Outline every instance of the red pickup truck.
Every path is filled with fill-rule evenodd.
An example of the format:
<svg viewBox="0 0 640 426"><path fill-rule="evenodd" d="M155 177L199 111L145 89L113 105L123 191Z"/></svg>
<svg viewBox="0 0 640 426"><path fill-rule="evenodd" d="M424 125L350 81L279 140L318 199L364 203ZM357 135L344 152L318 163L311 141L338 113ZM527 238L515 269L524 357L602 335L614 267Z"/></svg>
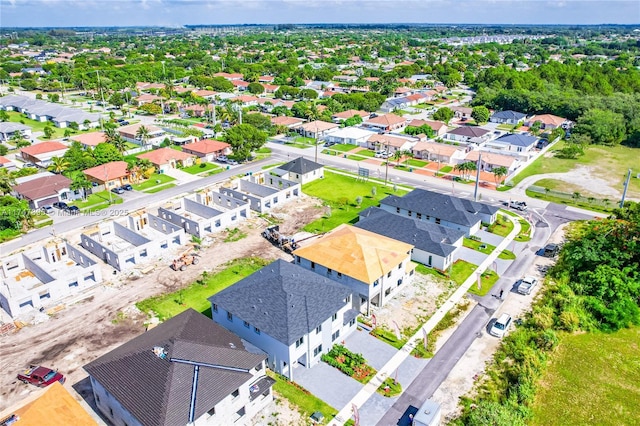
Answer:
<svg viewBox="0 0 640 426"><path fill-rule="evenodd" d="M62 374L49 368L38 366L32 366L16 376L19 380L25 383L29 383L41 387L45 387L57 382L64 383L65 379Z"/></svg>

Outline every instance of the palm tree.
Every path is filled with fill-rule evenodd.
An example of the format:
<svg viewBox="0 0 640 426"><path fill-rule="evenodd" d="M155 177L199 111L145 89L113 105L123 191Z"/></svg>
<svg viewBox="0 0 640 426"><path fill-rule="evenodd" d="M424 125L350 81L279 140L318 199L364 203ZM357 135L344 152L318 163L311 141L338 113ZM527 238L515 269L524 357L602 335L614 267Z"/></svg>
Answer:
<svg viewBox="0 0 640 426"><path fill-rule="evenodd" d="M4 168L0 168L0 191L3 195L7 194L11 192L12 188L15 184L15 180L8 171L8 170Z"/></svg>
<svg viewBox="0 0 640 426"><path fill-rule="evenodd" d="M86 200L87 194L87 190L92 189L92 184L86 177L83 173L78 173L74 178L70 185L70 189L74 190L82 190L82 194L83 200Z"/></svg>
<svg viewBox="0 0 640 426"><path fill-rule="evenodd" d="M499 181L508 173L507 167L501 166L500 167L496 167L492 169L492 173L494 176L495 182L497 187Z"/></svg>
<svg viewBox="0 0 640 426"><path fill-rule="evenodd" d="M105 134L106 142L111 144L122 154L127 150L127 146L126 142L122 137L115 129L111 128L105 129Z"/></svg>
<svg viewBox="0 0 640 426"><path fill-rule="evenodd" d="M48 170L56 174L60 174L64 172L70 165L70 163L63 157L52 157L51 160L51 164L48 168Z"/></svg>
<svg viewBox="0 0 640 426"><path fill-rule="evenodd" d="M398 150L396 150L392 156L391 158L397 161L396 167L397 165L398 167L400 163L400 159L404 156L404 151Z"/></svg>
<svg viewBox="0 0 640 426"><path fill-rule="evenodd" d="M143 125L141 125L138 129L136 133L136 138L138 138L142 143L142 145L147 145L151 135L147 127Z"/></svg>
<svg viewBox="0 0 640 426"><path fill-rule="evenodd" d="M127 171L129 174L130 180L131 180L136 183L139 183L140 179L141 169L139 165L139 159L132 159L134 160L127 161Z"/></svg>

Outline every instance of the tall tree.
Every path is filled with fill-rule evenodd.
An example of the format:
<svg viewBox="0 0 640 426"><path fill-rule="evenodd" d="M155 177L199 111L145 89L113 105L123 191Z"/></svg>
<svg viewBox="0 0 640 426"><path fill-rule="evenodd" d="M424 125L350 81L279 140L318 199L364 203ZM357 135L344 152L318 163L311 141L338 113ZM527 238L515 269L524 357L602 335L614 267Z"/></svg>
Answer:
<svg viewBox="0 0 640 426"><path fill-rule="evenodd" d="M252 152L262 147L266 141L266 134L253 126L248 124L242 124L233 127L227 130L224 136L224 140L231 145L235 156L240 160L244 160L248 158Z"/></svg>
<svg viewBox="0 0 640 426"><path fill-rule="evenodd" d="M48 168L49 172L50 171L57 174L60 174L68 170L70 164L69 163L64 157L52 157L50 161L52 162Z"/></svg>
<svg viewBox="0 0 640 426"><path fill-rule="evenodd" d="M148 142L151 136L149 129L145 126L143 125L138 128L135 137L141 141L143 146L149 145L148 144Z"/></svg>
<svg viewBox="0 0 640 426"><path fill-rule="evenodd" d="M494 176L495 182L497 186L502 179L502 178L507 175L508 171L506 167L502 166L500 166L492 169L492 173Z"/></svg>
<svg viewBox="0 0 640 426"><path fill-rule="evenodd" d="M3 195L11 193L12 188L16 183L14 179L6 168L2 167L0 169L0 193Z"/></svg>

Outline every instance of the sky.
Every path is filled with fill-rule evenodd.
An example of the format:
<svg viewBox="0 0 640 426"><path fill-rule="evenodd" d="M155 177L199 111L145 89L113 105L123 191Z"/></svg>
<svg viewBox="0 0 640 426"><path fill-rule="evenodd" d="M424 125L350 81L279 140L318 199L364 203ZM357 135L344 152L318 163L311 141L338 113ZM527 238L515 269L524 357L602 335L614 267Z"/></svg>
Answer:
<svg viewBox="0 0 640 426"><path fill-rule="evenodd" d="M640 24L640 0L634 0L383 0L0 0L0 27L59 27L82 26L165 26L174 27L189 24L252 24L311 23L445 23L514 24Z"/></svg>

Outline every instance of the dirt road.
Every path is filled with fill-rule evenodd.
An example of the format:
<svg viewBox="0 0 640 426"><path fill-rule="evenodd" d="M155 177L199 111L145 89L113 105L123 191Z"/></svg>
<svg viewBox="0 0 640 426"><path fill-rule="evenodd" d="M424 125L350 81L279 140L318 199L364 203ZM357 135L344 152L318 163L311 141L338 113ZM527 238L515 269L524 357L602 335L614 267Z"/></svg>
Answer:
<svg viewBox="0 0 640 426"><path fill-rule="evenodd" d="M266 220L254 215L239 227L248 236L238 241L229 243L222 242L225 233L213 235L210 247L203 247L200 263L182 272L171 271L168 260L177 253L155 262L153 270L146 275L133 276L129 273L112 274L113 269L106 266L103 271L104 282L83 295L83 299L71 304L51 317L41 314L45 322L28 326L13 334L0 337L0 372L0 386L1 390L0 411L18 402L38 388L20 383L15 377L20 370L32 364L40 364L57 369L67 376L65 387L73 393L74 386L82 393L90 392L86 386L76 386L87 377L82 366L143 332L147 317L135 308L135 303L148 297L176 290L198 279L203 271L212 271L231 260L248 256L257 256L267 259L283 258L290 260L291 256L270 244L259 234L268 225ZM318 200L305 196L298 200L292 201L274 211L274 216L282 221L281 228L283 233L292 234L305 224L320 216L323 212ZM68 236L70 241L78 241L77 235Z"/></svg>

